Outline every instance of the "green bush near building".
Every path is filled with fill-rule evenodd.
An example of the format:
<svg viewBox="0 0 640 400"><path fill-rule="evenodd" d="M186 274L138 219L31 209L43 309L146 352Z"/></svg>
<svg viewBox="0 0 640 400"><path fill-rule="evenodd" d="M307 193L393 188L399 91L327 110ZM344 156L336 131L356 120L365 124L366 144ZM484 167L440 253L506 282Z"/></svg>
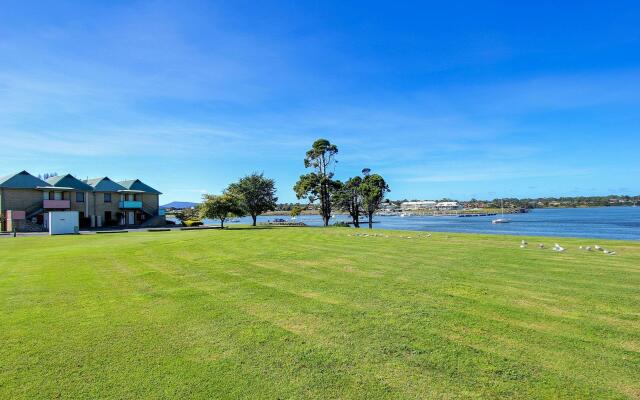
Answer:
<svg viewBox="0 0 640 400"><path fill-rule="evenodd" d="M183 221L183 225L184 225L188 227L193 227L202 226L203 224L203 222L199 220L185 220L187 221Z"/></svg>

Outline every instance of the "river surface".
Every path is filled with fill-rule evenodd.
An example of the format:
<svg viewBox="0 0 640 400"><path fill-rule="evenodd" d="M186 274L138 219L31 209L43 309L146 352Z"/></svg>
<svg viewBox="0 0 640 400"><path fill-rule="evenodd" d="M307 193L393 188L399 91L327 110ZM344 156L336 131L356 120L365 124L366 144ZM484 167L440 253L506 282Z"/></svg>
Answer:
<svg viewBox="0 0 640 400"><path fill-rule="evenodd" d="M446 232L481 233L504 234L526 236L549 236L636 240L640 240L640 207L599 207L597 208L582 208L536 209L524 214L515 214L505 215L513 222L505 224L492 224L491 220L501 216L475 217L456 217L410 216L406 217L394 216L375 216L374 229L383 229ZM322 226L321 216L304 215L296 219L310 226ZM289 217L267 216L260 216L257 222L265 222L278 218L289 220ZM338 215L331 219L331 223L338 221L350 221L346 215ZM251 224L251 217L244 217L230 223ZM218 221L205 221L214 225Z"/></svg>

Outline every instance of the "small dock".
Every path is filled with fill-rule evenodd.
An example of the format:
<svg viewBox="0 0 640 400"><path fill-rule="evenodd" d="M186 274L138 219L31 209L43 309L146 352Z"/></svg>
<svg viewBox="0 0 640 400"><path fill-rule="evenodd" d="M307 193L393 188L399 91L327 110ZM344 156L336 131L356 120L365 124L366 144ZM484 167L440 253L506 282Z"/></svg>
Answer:
<svg viewBox="0 0 640 400"><path fill-rule="evenodd" d="M471 213L467 214L459 214L458 217L482 217L491 216L495 216L498 214L496 213Z"/></svg>

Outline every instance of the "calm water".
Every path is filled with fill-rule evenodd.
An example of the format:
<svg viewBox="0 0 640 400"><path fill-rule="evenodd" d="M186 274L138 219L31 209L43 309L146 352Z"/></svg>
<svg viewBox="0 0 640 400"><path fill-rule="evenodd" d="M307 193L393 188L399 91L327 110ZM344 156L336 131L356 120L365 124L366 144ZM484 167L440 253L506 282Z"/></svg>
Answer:
<svg viewBox="0 0 640 400"><path fill-rule="evenodd" d="M453 232L507 234L516 235L576 237L633 240L640 240L640 207L603 207L597 208L563 209L535 209L528 213L507 215L513 222L506 224L492 224L491 220L498 217L470 217L466 218L452 217L435 217L413 216L409 217L389 216L378 216L374 218L374 229L384 229ZM319 216L298 216L298 220L312 226L320 226L322 222ZM270 217L258 217L258 222L264 222L278 218L290 219L286 217ZM331 222L350 220L345 216L336 216ZM238 223L247 224L251 222L250 217L240 218ZM206 223L215 223L213 220Z"/></svg>

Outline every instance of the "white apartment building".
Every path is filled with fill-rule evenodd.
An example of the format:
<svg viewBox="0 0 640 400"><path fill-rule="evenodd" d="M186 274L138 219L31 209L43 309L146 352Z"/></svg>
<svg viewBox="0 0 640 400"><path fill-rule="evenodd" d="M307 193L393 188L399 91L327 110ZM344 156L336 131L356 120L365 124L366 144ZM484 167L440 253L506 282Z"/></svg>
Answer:
<svg viewBox="0 0 640 400"><path fill-rule="evenodd" d="M440 211L457 210L459 210L463 208L463 206L457 202L453 201L449 201L451 202L439 202L435 204L435 208Z"/></svg>
<svg viewBox="0 0 640 400"><path fill-rule="evenodd" d="M410 201L406 202L402 202L400 207L402 211L406 211L427 210L431 210L435 209L437 203L434 201Z"/></svg>

